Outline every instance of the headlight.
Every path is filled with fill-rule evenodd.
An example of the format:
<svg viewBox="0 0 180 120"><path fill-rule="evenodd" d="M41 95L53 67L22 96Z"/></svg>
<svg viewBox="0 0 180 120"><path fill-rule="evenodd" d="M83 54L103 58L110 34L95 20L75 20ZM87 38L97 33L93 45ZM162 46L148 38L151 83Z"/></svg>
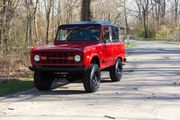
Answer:
<svg viewBox="0 0 180 120"><path fill-rule="evenodd" d="M81 60L81 59L80 55L75 55L74 59L76 63L77 62L80 62Z"/></svg>
<svg viewBox="0 0 180 120"><path fill-rule="evenodd" d="M39 62L40 60L40 56L39 55L35 55L34 57L34 61Z"/></svg>

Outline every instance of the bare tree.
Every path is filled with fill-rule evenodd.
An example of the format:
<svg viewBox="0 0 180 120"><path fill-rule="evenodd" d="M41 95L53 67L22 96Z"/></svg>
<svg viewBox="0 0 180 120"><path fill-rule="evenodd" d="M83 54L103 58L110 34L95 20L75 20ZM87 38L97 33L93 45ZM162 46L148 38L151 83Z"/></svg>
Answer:
<svg viewBox="0 0 180 120"><path fill-rule="evenodd" d="M165 24L165 20L166 8L166 0L161 0L161 24Z"/></svg>
<svg viewBox="0 0 180 120"><path fill-rule="evenodd" d="M62 2L59 0L58 2L57 15L58 19L57 17L57 25L60 25L61 21L61 6Z"/></svg>
<svg viewBox="0 0 180 120"><path fill-rule="evenodd" d="M29 45L30 42L32 42L32 29L33 19L34 21L35 22L36 22L36 16L35 16L37 8L37 3L38 5L39 0L36 0L34 4L33 0L25 0L25 5L27 12L27 20L26 25L27 23L26 28L26 35L25 44L26 46ZM36 30L35 31L35 32L37 38L37 34ZM36 29L36 27L34 25L35 30ZM35 25L36 24L36 23L33 24Z"/></svg>
<svg viewBox="0 0 180 120"><path fill-rule="evenodd" d="M177 22L178 18L178 10L179 4L179 0L174 0L174 12L175 10L174 17L174 21Z"/></svg>
<svg viewBox="0 0 180 120"><path fill-rule="evenodd" d="M46 15L46 39L45 37L46 41L46 44L50 43L49 42L49 34L50 20L50 15L52 7L53 1L55 0L44 0L45 9Z"/></svg>
<svg viewBox="0 0 180 120"><path fill-rule="evenodd" d="M142 21L142 6L141 8L142 3L138 0L135 1L138 8L138 18L140 24Z"/></svg>
<svg viewBox="0 0 180 120"><path fill-rule="evenodd" d="M90 9L91 0L82 0L81 14L81 21L91 21L91 9L90 11L91 7Z"/></svg>
<svg viewBox="0 0 180 120"><path fill-rule="evenodd" d="M128 28L129 30L127 17L126 4L126 0L122 1L124 2L124 8L123 6L124 10L123 9L124 13L124 17L126 29L125 28L125 33L128 34ZM121 3L121 0L120 1Z"/></svg>
<svg viewBox="0 0 180 120"><path fill-rule="evenodd" d="M139 13L139 19L141 19L141 14L142 14L142 18L144 31L144 37L147 38L148 38L148 25L147 21L149 12L149 0L136 0L136 3L138 7L139 11L139 12L143 12L141 13Z"/></svg>
<svg viewBox="0 0 180 120"><path fill-rule="evenodd" d="M35 41L36 43L38 39L39 41L39 35L37 25L37 18L36 17L37 9L39 1L40 0L36 0L36 3L34 8L33 15L34 27L33 25L34 29L34 33L36 37Z"/></svg>
<svg viewBox="0 0 180 120"><path fill-rule="evenodd" d="M0 1L0 44L5 43L3 44L7 44L8 41L10 37L9 34L10 29L11 29L10 25L15 13L15 11L17 7L19 0L4 0Z"/></svg>
<svg viewBox="0 0 180 120"><path fill-rule="evenodd" d="M155 0L153 1L157 4L153 7L155 7L155 16L156 22L159 26L160 22L160 15L161 11L160 0Z"/></svg>
<svg viewBox="0 0 180 120"><path fill-rule="evenodd" d="M65 7L64 5L65 9L66 13L65 11L66 18L65 19L65 23L69 23L72 22L73 17L72 19L73 10L73 8L72 4L73 6L73 1L71 0L67 0L65 3Z"/></svg>

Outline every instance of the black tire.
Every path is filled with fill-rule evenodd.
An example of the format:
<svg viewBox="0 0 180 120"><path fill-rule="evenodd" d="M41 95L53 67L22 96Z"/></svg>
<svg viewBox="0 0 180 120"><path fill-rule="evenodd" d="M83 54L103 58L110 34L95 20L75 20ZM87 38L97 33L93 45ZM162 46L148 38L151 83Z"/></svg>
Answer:
<svg viewBox="0 0 180 120"><path fill-rule="evenodd" d="M120 81L122 77L123 69L122 61L119 59L117 59L116 64L115 62L115 66L114 64L111 68L110 66L109 72L111 80L114 82Z"/></svg>
<svg viewBox="0 0 180 120"><path fill-rule="evenodd" d="M83 84L86 92L90 93L95 92L99 89L100 85L101 78L99 66L96 64L91 64L91 66L86 70L83 80L84 80Z"/></svg>
<svg viewBox="0 0 180 120"><path fill-rule="evenodd" d="M43 91L50 90L53 80L52 74L47 72L45 72L35 71L34 74L34 82L35 86L38 90Z"/></svg>

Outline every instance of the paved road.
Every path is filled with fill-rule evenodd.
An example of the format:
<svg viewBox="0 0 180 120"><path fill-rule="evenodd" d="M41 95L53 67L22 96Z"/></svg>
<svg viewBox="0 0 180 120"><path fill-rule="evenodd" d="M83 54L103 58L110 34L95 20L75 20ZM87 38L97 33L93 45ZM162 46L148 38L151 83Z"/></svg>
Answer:
<svg viewBox="0 0 180 120"><path fill-rule="evenodd" d="M173 45L152 43L153 42L130 41L135 43L139 45L134 48L128 49L128 62L124 69L124 75L121 81L116 83L109 82L109 77L107 73L103 73L103 81L100 88L99 92L88 94L84 93L82 84L78 83L69 84L65 82L59 82L54 85L54 90L50 92L38 92L37 90L33 89L26 91L13 95L0 98L0 120L37 120L41 119L46 120L107 120L115 119L120 120L180 120L180 46Z"/></svg>

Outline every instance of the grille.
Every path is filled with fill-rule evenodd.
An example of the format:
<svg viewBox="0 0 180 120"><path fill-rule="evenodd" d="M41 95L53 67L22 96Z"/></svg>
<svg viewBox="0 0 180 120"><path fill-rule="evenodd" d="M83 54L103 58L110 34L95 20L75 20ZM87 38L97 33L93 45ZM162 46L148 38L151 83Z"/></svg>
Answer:
<svg viewBox="0 0 180 120"><path fill-rule="evenodd" d="M69 52L64 52L60 51L62 52L54 51L49 51L47 52L40 52L39 54L40 56L44 56L48 59L44 60L42 60L37 64L43 64L58 65L63 65L74 64L78 64L73 60L68 60L68 57L72 56L70 57L72 57L76 56L74 55L78 53L71 52L73 53Z"/></svg>

